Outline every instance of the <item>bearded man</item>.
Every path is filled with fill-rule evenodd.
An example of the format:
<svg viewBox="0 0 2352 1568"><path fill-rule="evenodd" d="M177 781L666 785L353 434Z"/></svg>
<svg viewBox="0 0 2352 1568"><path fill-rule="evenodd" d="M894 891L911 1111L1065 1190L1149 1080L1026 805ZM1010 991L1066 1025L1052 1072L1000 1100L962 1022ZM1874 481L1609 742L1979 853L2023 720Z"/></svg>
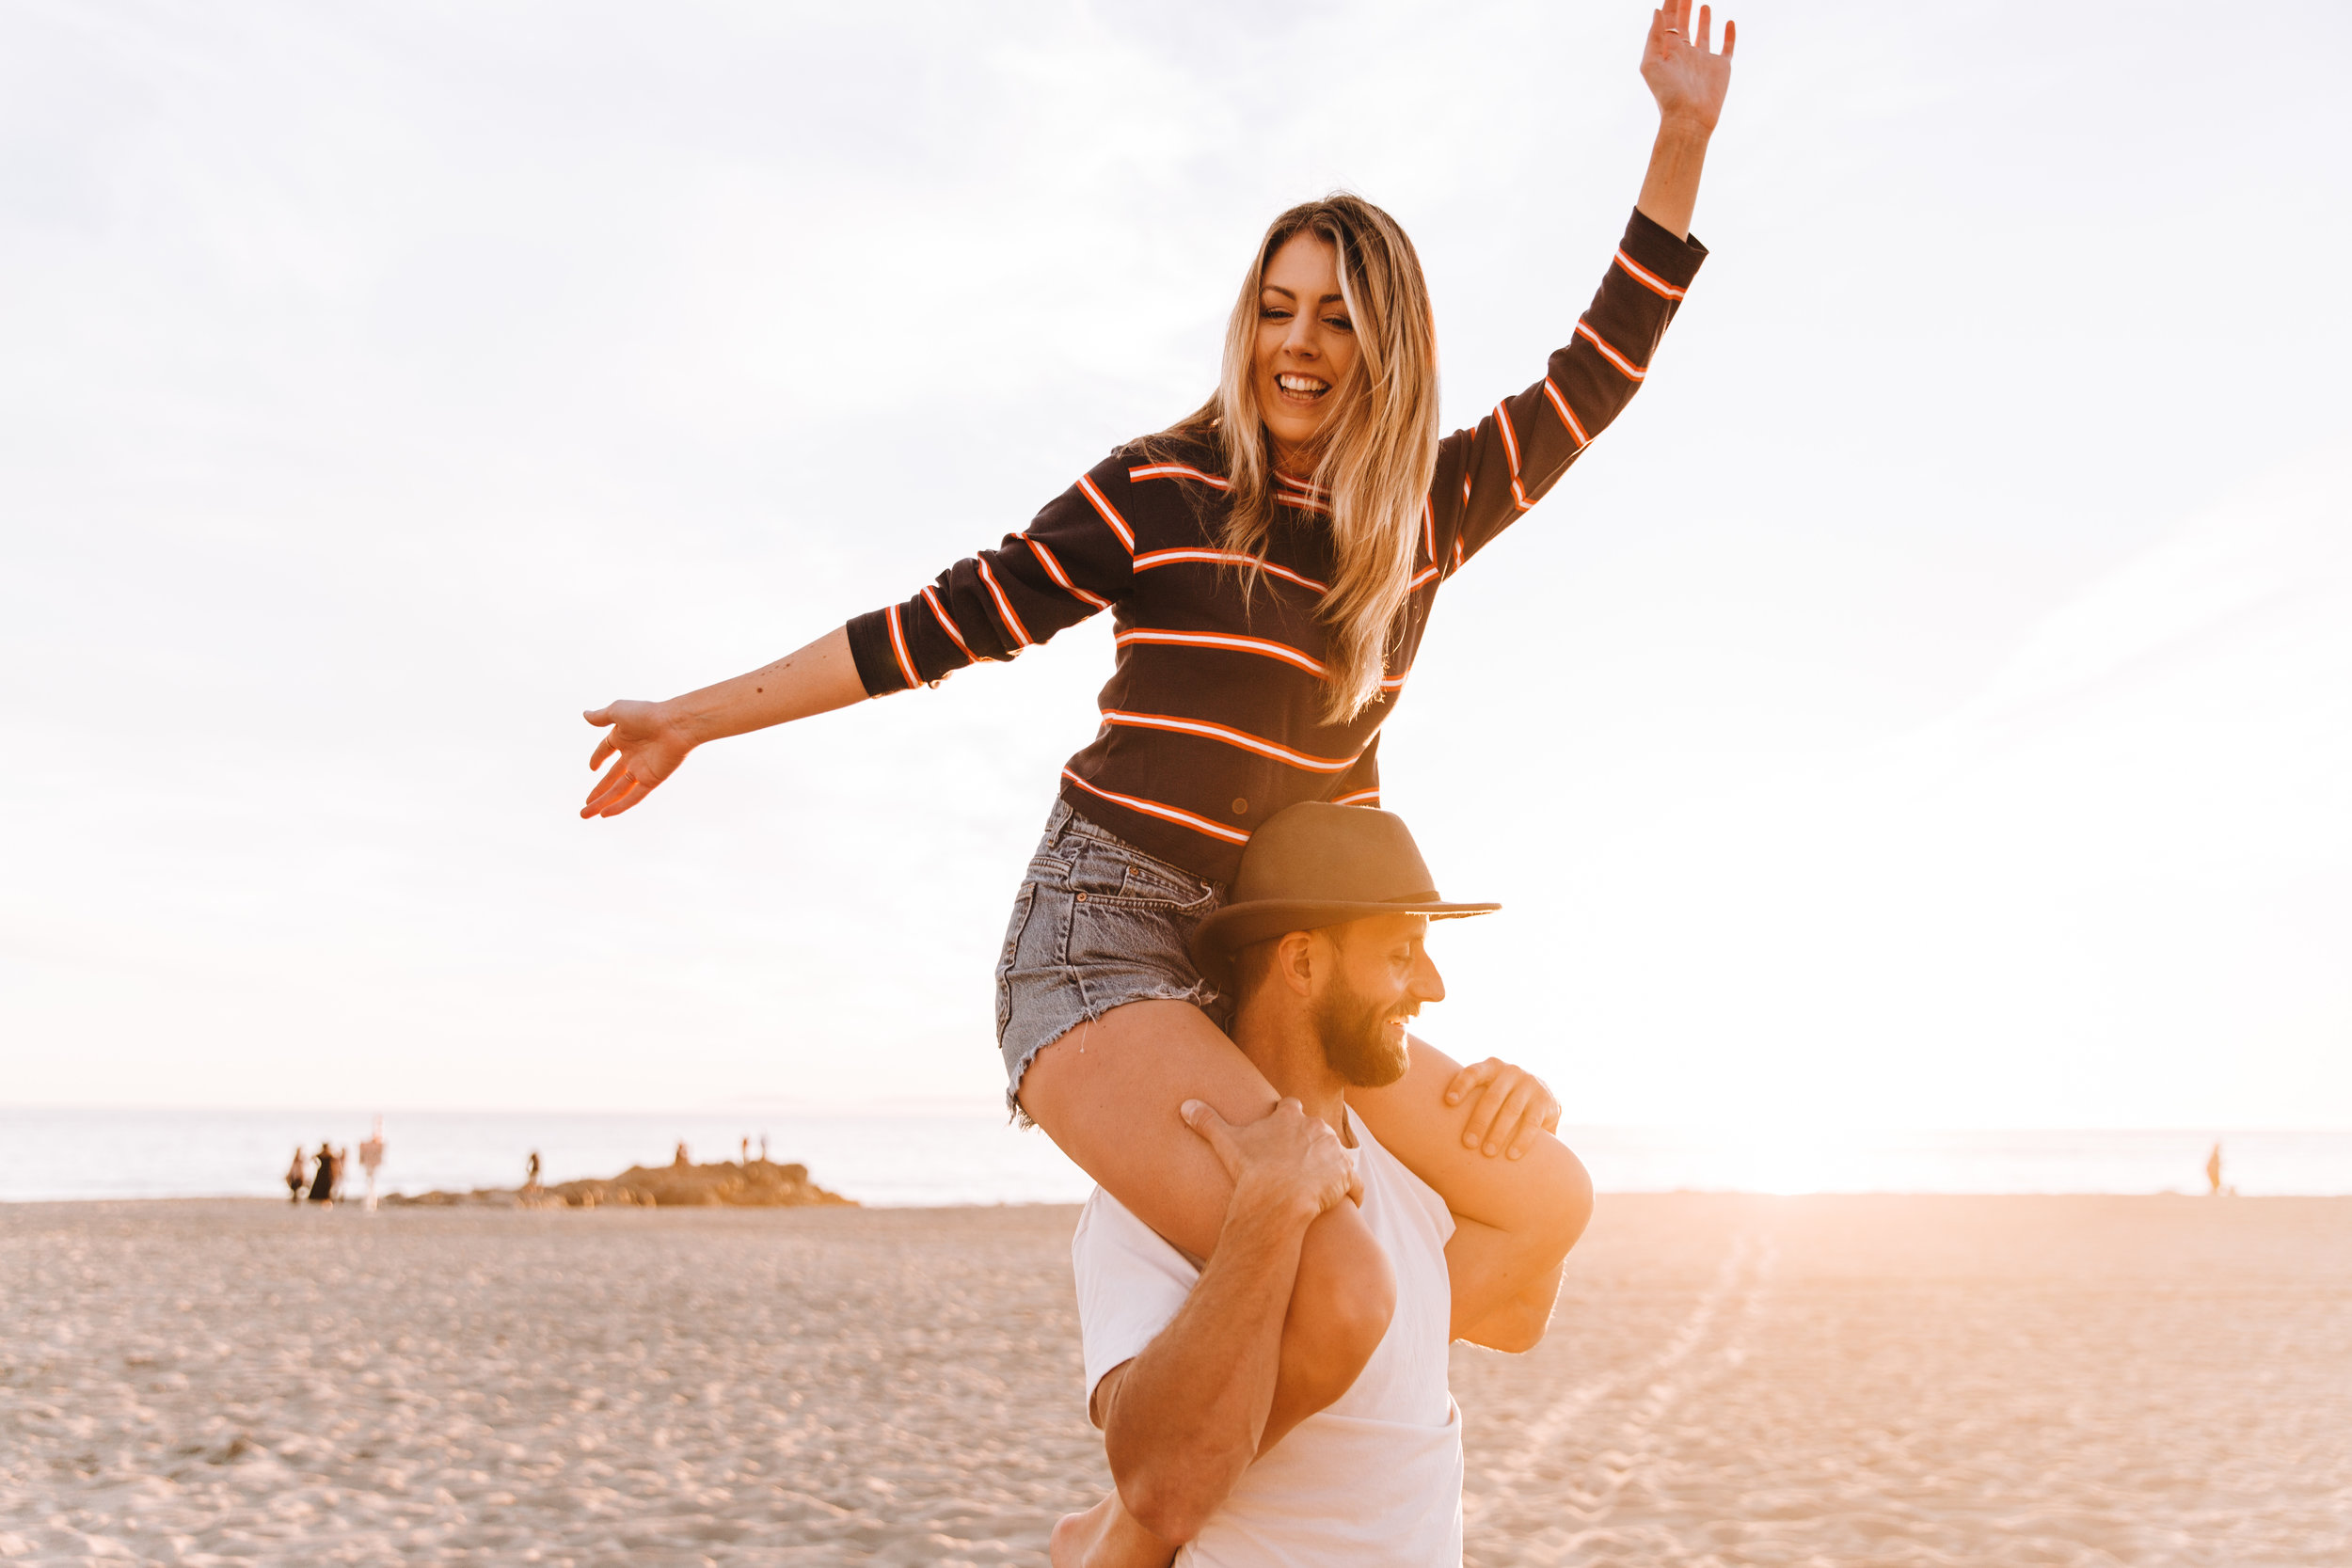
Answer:
<svg viewBox="0 0 2352 1568"><path fill-rule="evenodd" d="M1517 1353L1543 1337L1565 1259L1590 1215L1591 1189L1581 1163L1551 1135L1560 1108L1531 1076L1493 1060L1464 1069L1406 1033L1406 1022L1445 990L1424 945L1429 923L1499 908L1443 901L1403 821L1379 810L1307 802L1276 815L1251 838L1226 905L1192 939L1196 963L1236 1001L1232 1037L1283 1099L1263 1120L1233 1127L1198 1100L1170 1109L1214 1148L1235 1182L1222 1230L1206 1266L1167 1243L1100 1188L1086 1204L1073 1243L1091 1419L1102 1429L1118 1492L1055 1531L1057 1565L1256 1564L1458 1565L1462 1550L1460 1417L1447 1386L1448 1345L1455 1338ZM1311 1415L1278 1407L1275 1383L1303 1234L1321 1212L1355 1200L1391 1266L1389 1299L1355 1304L1387 1322L1376 1350L1344 1396ZM1426 1148L1383 1148L1350 1108L1380 1095L1428 1094L1463 1106L1461 1137ZM1469 1210L1450 1212L1425 1176L1471 1196Z"/></svg>

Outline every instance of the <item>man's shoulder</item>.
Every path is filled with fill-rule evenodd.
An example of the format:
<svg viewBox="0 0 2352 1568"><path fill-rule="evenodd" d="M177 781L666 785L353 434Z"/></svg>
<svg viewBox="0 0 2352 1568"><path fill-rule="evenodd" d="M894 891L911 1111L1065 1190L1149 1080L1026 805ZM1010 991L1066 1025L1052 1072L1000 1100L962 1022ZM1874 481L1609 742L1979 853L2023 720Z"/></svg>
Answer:
<svg viewBox="0 0 2352 1568"><path fill-rule="evenodd" d="M1071 1243L1088 1398L1103 1377L1118 1366L1140 1354L1178 1313L1198 1280L1200 1270L1099 1186L1083 1205Z"/></svg>
<svg viewBox="0 0 2352 1568"><path fill-rule="evenodd" d="M1153 1231L1115 1197L1098 1185L1081 1207L1072 1241L1073 1260L1080 1275L1082 1289L1089 1275L1109 1278L1140 1275L1182 1281L1187 1288L1199 1275L1201 1265Z"/></svg>

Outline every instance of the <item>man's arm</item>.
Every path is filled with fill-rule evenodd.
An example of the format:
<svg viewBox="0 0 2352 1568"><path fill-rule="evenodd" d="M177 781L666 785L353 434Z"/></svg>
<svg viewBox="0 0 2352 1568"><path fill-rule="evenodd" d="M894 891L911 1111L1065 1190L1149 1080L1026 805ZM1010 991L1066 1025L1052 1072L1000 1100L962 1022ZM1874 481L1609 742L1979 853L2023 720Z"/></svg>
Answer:
<svg viewBox="0 0 2352 1568"><path fill-rule="evenodd" d="M1184 1118L1216 1152L1236 1183L1215 1250L1181 1310L1142 1354L1104 1377L1092 1399L1104 1432L1106 1453L1123 1507L1146 1530L1170 1544L1190 1541L1224 1499L1257 1452L1272 1403L1283 1325L1295 1284L1302 1241L1309 1225L1356 1186L1352 1160L1327 1125L1305 1115L1297 1100L1285 1099L1264 1119L1232 1128L1204 1102L1187 1101Z"/></svg>

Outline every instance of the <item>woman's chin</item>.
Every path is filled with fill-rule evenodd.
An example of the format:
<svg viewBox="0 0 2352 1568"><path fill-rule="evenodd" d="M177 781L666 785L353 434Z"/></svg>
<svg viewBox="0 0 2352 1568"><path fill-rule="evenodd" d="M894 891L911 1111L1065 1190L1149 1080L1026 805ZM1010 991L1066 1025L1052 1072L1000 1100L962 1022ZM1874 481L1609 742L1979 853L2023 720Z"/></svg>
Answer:
<svg viewBox="0 0 2352 1568"><path fill-rule="evenodd" d="M1280 414L1271 414L1263 421L1279 451L1287 459L1292 455L1309 450L1321 434L1322 420L1317 418L1284 417Z"/></svg>

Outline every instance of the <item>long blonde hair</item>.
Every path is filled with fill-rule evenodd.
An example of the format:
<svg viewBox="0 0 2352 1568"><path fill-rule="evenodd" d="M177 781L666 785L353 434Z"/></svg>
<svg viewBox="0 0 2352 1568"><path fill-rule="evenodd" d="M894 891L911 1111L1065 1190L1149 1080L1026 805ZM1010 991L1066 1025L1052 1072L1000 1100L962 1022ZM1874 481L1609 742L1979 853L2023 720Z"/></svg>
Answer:
<svg viewBox="0 0 2352 1568"><path fill-rule="evenodd" d="M1409 238L1389 214L1351 194L1339 193L1286 210L1270 226L1242 285L1227 328L1219 385L1212 399L1167 435L1214 439L1222 451L1232 505L1220 544L1230 551L1257 559L1276 522L1279 494L1253 373L1263 282L1272 257L1296 234L1311 231L1337 253L1342 295L1353 326L1359 354L1318 438L1311 482L1318 505L1327 504L1335 556L1332 580L1316 614L1327 628L1327 722L1345 723L1379 696L1387 649L1407 594L1422 512L1433 478L1438 437L1438 389L1433 317L1423 275Z"/></svg>

